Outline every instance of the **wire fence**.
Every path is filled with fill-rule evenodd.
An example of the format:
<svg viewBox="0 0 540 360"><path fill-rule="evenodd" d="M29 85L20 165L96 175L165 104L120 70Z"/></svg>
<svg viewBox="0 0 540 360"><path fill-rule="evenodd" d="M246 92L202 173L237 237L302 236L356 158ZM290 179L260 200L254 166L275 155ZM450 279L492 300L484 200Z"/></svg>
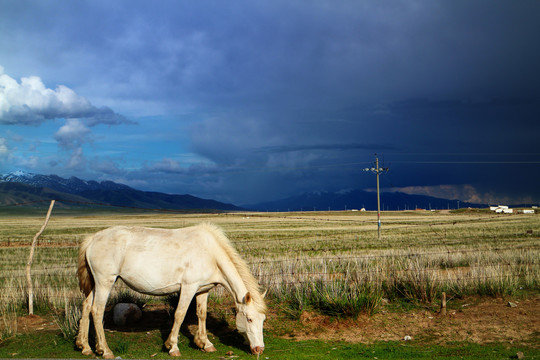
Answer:
<svg viewBox="0 0 540 360"><path fill-rule="evenodd" d="M250 221L277 222L274 237L242 239L241 235L257 231L257 225L241 222L248 216L240 213L223 213L222 218L236 220L231 227L239 225L232 237L232 242L245 257L253 272L263 286L273 288L309 285L316 281L330 284L337 281L344 281L355 286L364 280L379 284L417 280L441 286L469 282L512 281L518 284L537 288L540 280L540 246L539 237L540 223L535 215L524 223L522 217L485 214L460 217L436 218L434 222L427 218L400 218L388 224L388 241L376 244L373 229L375 222L365 217L346 217L323 213L316 215L249 213ZM46 231L37 244L38 255L31 272L34 290L38 298L78 300L82 297L78 291L76 273L76 249L86 234L55 228L51 233ZM0 228L0 297L3 302L27 295L25 284L26 256L35 229L26 229L25 234L3 234ZM188 214L182 210L147 209L128 206L111 206L107 204L59 201L65 203L100 208L107 207L136 210L138 214ZM482 226L459 240L453 230L477 226ZM415 234L424 234L419 244L412 240L399 238L408 231ZM1 207L20 207L40 205L38 201L24 203L0 206ZM80 231L94 232L103 225L92 225ZM279 221L291 222L291 228L281 228ZM504 231L491 231L493 227ZM365 248L358 245L367 242ZM48 249L58 253L47 253Z"/></svg>

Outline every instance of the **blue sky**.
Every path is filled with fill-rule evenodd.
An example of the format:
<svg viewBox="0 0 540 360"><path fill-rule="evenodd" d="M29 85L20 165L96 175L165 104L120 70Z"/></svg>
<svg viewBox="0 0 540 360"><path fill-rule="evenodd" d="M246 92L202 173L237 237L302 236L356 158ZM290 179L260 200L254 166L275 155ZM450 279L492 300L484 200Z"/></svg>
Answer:
<svg viewBox="0 0 540 360"><path fill-rule="evenodd" d="M18 170L97 180L114 180L140 189L192 195L240 204L272 200L311 191L374 188L374 177L363 172L378 155L391 170L381 179L383 189L490 203L540 202L540 141L540 21L539 1L439 1L435 0L331 1L15 1L0 0L0 173Z"/></svg>

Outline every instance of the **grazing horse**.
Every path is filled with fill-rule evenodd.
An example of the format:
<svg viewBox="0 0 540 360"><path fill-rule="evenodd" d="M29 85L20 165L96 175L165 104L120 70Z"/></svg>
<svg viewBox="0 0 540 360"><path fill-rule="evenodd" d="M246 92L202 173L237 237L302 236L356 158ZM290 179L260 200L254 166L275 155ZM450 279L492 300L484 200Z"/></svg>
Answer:
<svg viewBox="0 0 540 360"><path fill-rule="evenodd" d="M103 318L106 302L118 277L132 289L145 294L156 295L164 295L180 292L179 301L175 313L173 326L165 345L171 356L181 356L178 346L178 333L192 298L196 295L198 322L199 326L194 340L197 346L208 352L217 351L206 335L206 316L208 292L217 285L223 285L233 296L237 311L236 320L237 328L248 340L253 354L260 355L264 351L263 332L263 324L267 308L256 280L250 272L248 266L232 246L221 229L211 224L205 223L199 225L180 229L159 229L136 227L116 226L101 231L86 239L79 248L78 269L79 286L86 296L82 306L82 314L76 344L85 356L93 354L88 341L89 317L92 313L96 336L96 352L106 358L115 358L106 341L103 326Z"/></svg>

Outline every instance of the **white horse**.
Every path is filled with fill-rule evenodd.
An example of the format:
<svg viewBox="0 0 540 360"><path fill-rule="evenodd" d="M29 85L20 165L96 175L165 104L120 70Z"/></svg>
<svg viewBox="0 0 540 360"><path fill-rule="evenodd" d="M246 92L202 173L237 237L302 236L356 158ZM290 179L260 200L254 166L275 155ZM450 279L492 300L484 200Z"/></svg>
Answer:
<svg viewBox="0 0 540 360"><path fill-rule="evenodd" d="M175 314L173 327L165 345L171 356L181 356L178 346L178 333L191 300L196 295L198 321L199 325L195 338L195 344L207 352L217 351L206 335L206 316L208 292L219 283L230 291L235 301L237 311L236 322L237 328L248 340L253 354L259 355L264 351L263 332L263 324L267 308L256 280L250 272L247 265L232 246L222 230L212 224L201 224L196 226L174 230L119 226L105 229L86 239L80 247L78 261L78 275L80 288L87 296L82 305L82 314L76 343L84 355L93 354L88 342L89 314L93 317L96 335L96 352L106 358L115 358L106 341L103 326L104 308L113 286L119 276L129 287L139 292L152 295L164 295L180 292L179 301Z"/></svg>

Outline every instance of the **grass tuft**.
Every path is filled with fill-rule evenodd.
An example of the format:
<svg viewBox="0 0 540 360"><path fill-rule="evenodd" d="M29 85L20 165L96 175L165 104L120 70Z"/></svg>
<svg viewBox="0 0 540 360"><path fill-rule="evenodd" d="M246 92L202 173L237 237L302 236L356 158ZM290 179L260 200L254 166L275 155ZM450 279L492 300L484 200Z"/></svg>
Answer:
<svg viewBox="0 0 540 360"><path fill-rule="evenodd" d="M70 342L74 342L78 332L79 328L79 323L81 316L81 304L66 300L65 304L65 308L63 312L55 312L54 316L54 320L60 329L62 333L63 338Z"/></svg>

